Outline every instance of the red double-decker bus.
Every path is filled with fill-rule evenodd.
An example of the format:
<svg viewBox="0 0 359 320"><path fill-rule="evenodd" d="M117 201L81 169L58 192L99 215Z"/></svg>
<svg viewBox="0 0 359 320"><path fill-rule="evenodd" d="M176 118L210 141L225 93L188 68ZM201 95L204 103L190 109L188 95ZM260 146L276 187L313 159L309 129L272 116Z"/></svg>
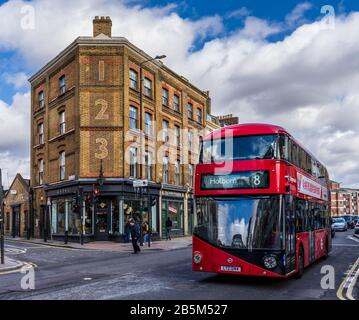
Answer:
<svg viewBox="0 0 359 320"><path fill-rule="evenodd" d="M192 265L194 271L276 277L302 276L305 267L322 257L327 257L331 248L329 175L326 168L282 127L263 124L242 124L219 129L211 133L203 139L202 143L199 163L196 167L195 182L195 203L196 225L193 236L193 248Z"/></svg>

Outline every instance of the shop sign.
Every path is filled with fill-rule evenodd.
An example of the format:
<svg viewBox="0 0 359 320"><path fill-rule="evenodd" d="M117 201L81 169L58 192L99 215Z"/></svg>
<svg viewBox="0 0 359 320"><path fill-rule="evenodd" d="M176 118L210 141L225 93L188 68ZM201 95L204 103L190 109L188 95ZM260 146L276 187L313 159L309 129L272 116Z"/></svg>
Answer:
<svg viewBox="0 0 359 320"><path fill-rule="evenodd" d="M169 191L162 191L162 196L173 197L178 197L183 198L184 196L184 194L182 193L173 192Z"/></svg>
<svg viewBox="0 0 359 320"><path fill-rule="evenodd" d="M147 187L148 185L148 180L134 180L133 182L133 186L134 188L138 188Z"/></svg>

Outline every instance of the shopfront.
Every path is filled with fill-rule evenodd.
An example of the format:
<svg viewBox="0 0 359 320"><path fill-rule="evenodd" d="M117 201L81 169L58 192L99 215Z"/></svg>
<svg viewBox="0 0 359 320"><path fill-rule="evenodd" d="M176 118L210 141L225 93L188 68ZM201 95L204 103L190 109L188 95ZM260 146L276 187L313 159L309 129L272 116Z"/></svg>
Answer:
<svg viewBox="0 0 359 320"><path fill-rule="evenodd" d="M100 187L100 195L95 204L91 203L86 200L92 194L93 186L89 184L81 186L82 194L82 210L74 210L74 204L79 187L57 189L57 190L48 190L47 195L50 199L51 204L50 208L51 234L53 238L63 239L67 233L69 241L79 241L81 234L81 226L84 225L84 241L116 241L121 242L125 241L128 228L128 223L130 218L134 218L139 223L148 222L152 228L154 240L158 236L159 226L159 221L158 217L159 211L159 188L155 188L147 190L140 196L133 188L130 181L126 183L105 185Z"/></svg>
<svg viewBox="0 0 359 320"><path fill-rule="evenodd" d="M181 193L164 191L162 193L162 238L166 238L166 221L170 218L172 222L172 229L171 233L173 237L184 236L185 229L184 204L184 193Z"/></svg>

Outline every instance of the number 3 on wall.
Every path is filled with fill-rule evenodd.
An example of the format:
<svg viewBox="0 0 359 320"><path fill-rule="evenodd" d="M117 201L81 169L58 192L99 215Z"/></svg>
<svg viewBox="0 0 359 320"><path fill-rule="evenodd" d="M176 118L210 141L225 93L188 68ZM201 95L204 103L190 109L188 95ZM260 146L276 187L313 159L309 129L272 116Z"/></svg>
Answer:
<svg viewBox="0 0 359 320"><path fill-rule="evenodd" d="M103 159L107 158L107 157L109 153L107 148L108 144L107 140L104 138L97 138L96 140L96 144L100 144L99 149L100 153L95 153L95 157L98 159Z"/></svg>

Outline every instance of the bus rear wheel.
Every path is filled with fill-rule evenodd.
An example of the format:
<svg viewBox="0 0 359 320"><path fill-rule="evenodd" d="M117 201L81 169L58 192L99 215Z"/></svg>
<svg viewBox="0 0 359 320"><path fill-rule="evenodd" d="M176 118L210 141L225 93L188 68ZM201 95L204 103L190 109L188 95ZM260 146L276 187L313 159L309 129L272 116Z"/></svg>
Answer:
<svg viewBox="0 0 359 320"><path fill-rule="evenodd" d="M301 247L298 253L298 271L295 276L296 279L300 279L303 276L304 272L304 257L303 250Z"/></svg>

